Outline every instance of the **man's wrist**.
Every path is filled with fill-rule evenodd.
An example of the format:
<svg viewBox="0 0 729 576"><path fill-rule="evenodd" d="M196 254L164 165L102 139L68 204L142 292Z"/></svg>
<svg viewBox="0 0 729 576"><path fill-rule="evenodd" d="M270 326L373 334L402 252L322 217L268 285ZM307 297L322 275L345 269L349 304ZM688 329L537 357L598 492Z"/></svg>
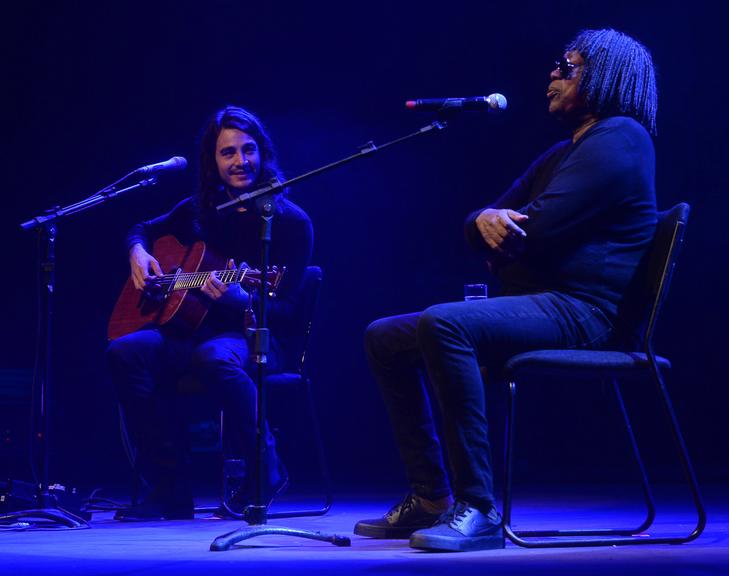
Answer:
<svg viewBox="0 0 729 576"><path fill-rule="evenodd" d="M146 251L144 247L140 242L133 244L129 249L129 255L131 256L140 251Z"/></svg>

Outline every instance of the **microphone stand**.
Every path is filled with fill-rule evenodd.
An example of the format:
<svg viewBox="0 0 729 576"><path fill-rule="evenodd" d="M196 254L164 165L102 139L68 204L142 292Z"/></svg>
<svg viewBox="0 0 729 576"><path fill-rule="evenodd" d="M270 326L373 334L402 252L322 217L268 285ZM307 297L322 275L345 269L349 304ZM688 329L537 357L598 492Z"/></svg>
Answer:
<svg viewBox="0 0 729 576"><path fill-rule="evenodd" d="M88 528L87 519L63 508L59 503L57 485L49 485L49 420L50 397L52 390L52 336L56 262L55 249L58 229L56 223L64 217L80 212L132 190L156 184L155 177L145 179L133 185L117 190L115 186L129 176L125 177L83 200L65 207L54 207L20 225L23 230L36 230L38 234L38 277L39 305L38 334L32 398L32 436L37 452L30 455L33 461L37 455L36 471L36 489L31 501L35 507L0 515L0 522L5 523L27 519L39 518L71 529Z"/></svg>
<svg viewBox="0 0 729 576"><path fill-rule="evenodd" d="M217 537L210 545L210 551L223 551L231 549L237 542L263 535L286 535L332 543L336 546L350 546L351 542L349 537L334 534L267 525L269 515L267 506L263 501L263 487L267 482L265 461L265 433L267 417L265 370L270 339L267 324L267 291L266 287L274 210L273 197L288 187L367 155L436 129L440 130L446 127L446 122L435 121L415 132L388 142L378 147L372 141L359 148L357 153L283 182L275 178L264 186L217 206L219 212L257 198L257 204L261 213L261 263L262 279L259 289L259 305L258 322L256 328L248 329L248 334L253 340L252 353L257 369L256 380L257 394L256 449L256 487L253 505L247 507L242 515L249 525Z"/></svg>

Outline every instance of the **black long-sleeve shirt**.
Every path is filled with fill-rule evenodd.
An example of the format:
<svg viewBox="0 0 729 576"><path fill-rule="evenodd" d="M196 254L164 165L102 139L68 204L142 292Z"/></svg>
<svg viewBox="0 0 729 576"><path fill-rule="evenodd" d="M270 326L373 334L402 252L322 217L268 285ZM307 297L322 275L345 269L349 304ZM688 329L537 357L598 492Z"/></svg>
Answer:
<svg viewBox="0 0 729 576"><path fill-rule="evenodd" d="M528 220L518 224L527 234L524 253L517 259L498 267L497 272L505 294L520 294L551 291L563 292L599 306L613 321L618 318L621 304L639 263L652 239L656 223L655 186L655 154L650 135L637 121L626 117L611 117L597 122L575 143L564 141L555 145L535 161L490 208L509 208L529 216ZM465 227L467 239L474 248L487 254L489 250L474 223L482 209L468 215Z"/></svg>
<svg viewBox="0 0 729 576"><path fill-rule="evenodd" d="M179 203L168 213L148 221L137 224L129 230L126 241L128 249L139 242L148 252L156 238L170 234L186 245L198 240L204 240L207 247L226 260L232 258L238 264L245 262L251 267L260 268L260 250L261 216L254 207L244 212L231 211L218 215L213 209L200 216L194 197L189 197ZM287 331L286 324L294 312L304 271L310 260L313 242L312 224L307 214L299 207L286 199L278 199L272 224L272 241L270 249L270 263L287 268L275 298L268 300L268 322L273 334L285 338ZM213 305L204 323L222 330L243 330L243 310L233 310L223 305ZM257 302L253 308L257 312Z"/></svg>

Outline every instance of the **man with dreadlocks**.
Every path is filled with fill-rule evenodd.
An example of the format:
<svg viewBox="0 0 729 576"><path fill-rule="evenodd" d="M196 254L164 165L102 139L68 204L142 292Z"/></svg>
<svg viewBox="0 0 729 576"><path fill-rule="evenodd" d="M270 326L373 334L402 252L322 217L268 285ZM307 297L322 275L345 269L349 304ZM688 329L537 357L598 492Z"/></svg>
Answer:
<svg viewBox="0 0 729 576"><path fill-rule="evenodd" d="M550 348L599 348L629 344L637 329L621 306L637 267L655 231L654 149L649 132L654 134L657 94L650 53L637 41L615 30L586 30L571 42L551 73L547 94L550 112L569 128L573 136L547 150L492 204L471 214L464 225L468 242L485 257L492 272L500 278L503 295L497 298L434 305L423 312L386 318L373 322L366 331L365 344L371 370L383 394L410 485L410 493L382 518L357 522L354 533L375 538L410 538L411 547L429 550L472 550L504 547L501 517L496 511L481 366L495 376L510 356L530 350ZM446 471L427 390L419 374L425 369L440 407L449 467Z"/></svg>

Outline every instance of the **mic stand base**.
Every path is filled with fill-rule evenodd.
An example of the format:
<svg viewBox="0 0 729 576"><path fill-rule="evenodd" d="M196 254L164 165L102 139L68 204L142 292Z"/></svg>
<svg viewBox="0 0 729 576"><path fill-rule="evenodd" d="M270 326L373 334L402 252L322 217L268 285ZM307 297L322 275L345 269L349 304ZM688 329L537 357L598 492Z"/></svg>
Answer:
<svg viewBox="0 0 729 576"><path fill-rule="evenodd" d="M45 490L41 487L33 487L30 483L14 480L6 482L0 494L0 524L7 526L9 524L28 524L27 529L35 527L33 520L41 519L45 522L42 527L47 528L48 522L72 529L87 528L90 515L84 512L80 501L75 492L67 493L64 488L55 485Z"/></svg>
<svg viewBox="0 0 729 576"><path fill-rule="evenodd" d="M82 529L90 527L87 521L76 515L61 508L50 508L30 509L4 515L0 515L0 524L18 523L24 520L32 521L34 519L40 519L60 525L70 529Z"/></svg>
<svg viewBox="0 0 729 576"><path fill-rule="evenodd" d="M28 489L32 485L11 480L8 484L2 502L7 503L15 499L29 503L28 508L0 514L0 522L5 523L27 519L38 518L70 528L89 528L85 519L62 508L59 504L59 496L63 492L57 486L49 484L49 452L48 447L50 398L53 391L51 384L53 375L51 358L55 284L55 249L57 237L57 227L56 220L64 209L52 210L45 220L27 228L38 228L38 251L39 329L36 352L36 361L37 371L33 383L33 400L31 411L33 438L34 442L31 446L31 457L38 475L31 496ZM27 529L34 527L32 523L28 523Z"/></svg>
<svg viewBox="0 0 729 576"><path fill-rule="evenodd" d="M256 486L254 503L244 510L243 517L250 525L217 537L210 546L210 551L227 551L238 542L262 535L283 535L328 542L338 546L350 546L351 542L348 537L318 532L267 525L268 508L263 502L263 487L268 480L264 461L265 444L264 437L267 418L267 411L265 377L265 370L270 341L267 325L266 276L270 262L270 251L272 223L274 212L272 197L264 197L260 203L261 219L261 263L262 276L259 288L259 312L258 317L259 325L254 329L249 329L248 334L252 344L252 354L257 367L256 376L257 401L256 442Z"/></svg>
<svg viewBox="0 0 729 576"><path fill-rule="evenodd" d="M217 537L210 546L210 551L226 551L232 548L235 544L244 540L263 535L278 535L291 536L320 541L329 542L336 546L343 547L347 547L351 545L350 538L329 533L317 532L281 527L266 525L253 525L242 528Z"/></svg>

